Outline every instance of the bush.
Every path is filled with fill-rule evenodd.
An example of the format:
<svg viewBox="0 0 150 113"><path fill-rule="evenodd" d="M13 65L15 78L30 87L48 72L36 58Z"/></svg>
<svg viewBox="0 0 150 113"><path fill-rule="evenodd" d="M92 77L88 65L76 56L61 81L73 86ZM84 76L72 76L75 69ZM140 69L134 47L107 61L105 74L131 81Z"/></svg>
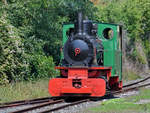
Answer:
<svg viewBox="0 0 150 113"><path fill-rule="evenodd" d="M15 81L22 80L22 78L28 74L29 65L26 61L24 50L21 38L20 38L18 30L12 25L10 23L5 17L3 17L0 18L0 84L3 84L8 82L9 81Z"/></svg>
<svg viewBox="0 0 150 113"><path fill-rule="evenodd" d="M44 78L46 77L51 78L56 76L57 73L58 75L58 72L54 69L55 63L54 65L53 58L51 56L37 55L33 55L32 57L31 55L30 61L30 65L31 73L29 78Z"/></svg>

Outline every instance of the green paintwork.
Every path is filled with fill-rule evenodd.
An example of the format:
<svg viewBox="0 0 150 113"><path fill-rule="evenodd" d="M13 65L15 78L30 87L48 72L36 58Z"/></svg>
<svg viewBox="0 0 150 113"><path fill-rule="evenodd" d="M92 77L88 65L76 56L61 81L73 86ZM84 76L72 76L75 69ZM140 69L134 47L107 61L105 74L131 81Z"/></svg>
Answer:
<svg viewBox="0 0 150 113"><path fill-rule="evenodd" d="M104 66L107 67L112 67L112 73L111 71L112 76L119 76L119 79L121 82L122 78L122 53L121 46L118 45L121 45L121 39L122 41L121 37L122 38L119 34L119 28L122 27L116 24L100 23L96 23L98 26L98 33L97 33L100 40L101 40L104 47ZM70 28L74 28L74 24L64 24L63 27L63 43L62 41L63 47L68 38L66 32L67 34L67 32ZM105 28L111 28L113 31L113 37L110 39L105 39L103 35L103 32ZM61 59L65 58L64 57L62 52L61 55Z"/></svg>
<svg viewBox="0 0 150 113"><path fill-rule="evenodd" d="M119 35L119 25L115 24L99 23L98 24L98 35L100 39L101 40L104 47L104 66L111 66L112 68L112 76L118 76L119 74L119 78L121 81L122 77L122 52L121 47L118 46L121 44L121 43ZM113 31L113 37L110 39L108 39L104 38L103 33L104 29L106 29L107 28L111 28Z"/></svg>
<svg viewBox="0 0 150 113"><path fill-rule="evenodd" d="M63 27L63 43L62 41L63 45L64 45L68 38L66 32L67 34L67 32L70 28L74 28L74 24L64 24Z"/></svg>
<svg viewBox="0 0 150 113"><path fill-rule="evenodd" d="M70 28L74 28L74 24L64 24L63 27L63 39L62 43L63 47L68 38L67 33L67 32ZM61 59L61 61L64 57L63 52L61 52L61 57L60 55Z"/></svg>

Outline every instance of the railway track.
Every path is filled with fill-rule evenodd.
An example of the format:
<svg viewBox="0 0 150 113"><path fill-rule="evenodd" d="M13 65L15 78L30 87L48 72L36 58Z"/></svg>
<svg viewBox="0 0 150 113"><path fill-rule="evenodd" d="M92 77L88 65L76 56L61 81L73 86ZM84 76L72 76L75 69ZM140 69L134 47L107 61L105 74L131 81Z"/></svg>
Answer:
<svg viewBox="0 0 150 113"><path fill-rule="evenodd" d="M150 76L147 77L141 80L134 82L131 83L123 86L123 88L135 85L143 82L149 79L150 79Z"/></svg>
<svg viewBox="0 0 150 113"><path fill-rule="evenodd" d="M8 113L23 113L28 112L33 110L42 108L48 106L61 103L63 105L53 108L47 108L47 109L40 112L41 113L51 112L54 111L58 110L63 109L70 106L78 105L78 104L90 101L90 99L85 99L66 104L64 99L55 99L51 97L47 97L43 98L39 98L30 100L25 100L12 102L6 103L0 103L0 110L3 109L11 108L28 105L35 105L24 109L18 110L11 112ZM150 83L145 83L141 85L138 84L141 83L142 83L148 80L149 78L150 80L150 76L147 77L141 80L134 82L131 83L123 86L123 89L118 91L114 91L106 94L106 96L111 94L116 95L118 94L127 92L132 90L136 90L143 87L150 86Z"/></svg>
<svg viewBox="0 0 150 113"><path fill-rule="evenodd" d="M50 101L54 99L53 97L43 97L45 98L40 98L28 100L24 100L11 102L5 103L0 103L0 109L4 108L13 107L24 105L25 105L29 104L27 105L32 104L36 104Z"/></svg>
<svg viewBox="0 0 150 113"><path fill-rule="evenodd" d="M42 108L40 107L45 107L49 105L54 105L55 104L64 102L64 100L62 98L61 100L57 100L48 102L45 102L41 104L31 107L24 109L12 112L10 113L24 113L32 110Z"/></svg>
<svg viewBox="0 0 150 113"><path fill-rule="evenodd" d="M23 100L10 102L0 103L0 105L4 105L13 104L25 102L30 101L35 101L39 100L43 99L41 100L46 99L51 99L53 97L42 97L44 98L39 98L27 100Z"/></svg>
<svg viewBox="0 0 150 113"><path fill-rule="evenodd" d="M39 113L46 113L55 111L66 108L66 107L70 107L71 106L80 104L86 102L90 101L90 99L86 99L78 101L68 104L64 105L51 109L46 110Z"/></svg>
<svg viewBox="0 0 150 113"><path fill-rule="evenodd" d="M129 91L136 90L143 87L150 86L150 83L146 83L146 84L139 85L132 87L121 89L123 90L115 91L111 92L111 94L115 94L128 92Z"/></svg>

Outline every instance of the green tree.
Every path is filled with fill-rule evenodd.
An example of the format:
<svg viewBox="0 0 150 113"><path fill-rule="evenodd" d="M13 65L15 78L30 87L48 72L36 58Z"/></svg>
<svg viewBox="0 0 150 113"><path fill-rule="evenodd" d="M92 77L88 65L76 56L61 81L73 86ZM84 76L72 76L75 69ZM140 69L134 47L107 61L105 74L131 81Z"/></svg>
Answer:
<svg viewBox="0 0 150 113"><path fill-rule="evenodd" d="M143 49L147 52L145 52L147 55L147 59L149 59L150 57L150 52L148 48L150 47L150 44L148 44L150 36L149 30L150 26L149 27L150 23L149 19L150 17L150 8L149 10L150 5L150 1L148 0L123 0L125 1L119 0L114 0L110 1L103 1L103 4L98 4L97 6L98 10L97 15L98 16L97 19L98 21L115 23L122 24L123 24L125 29L127 30L130 41L128 45L129 45L129 49L135 51L128 55L135 59L137 59L141 64L142 62L142 60L140 60L141 58L138 58L139 54L138 52L135 44L138 43L142 43L144 47ZM140 56L142 57L142 55ZM150 62L149 63L150 65Z"/></svg>
<svg viewBox="0 0 150 113"><path fill-rule="evenodd" d="M29 71L29 65L27 61L26 63L26 56L24 52L24 48L23 47L21 38L19 37L19 33L17 29L9 23L9 22L5 17L1 17L0 20L0 54L0 84L6 83L10 80L16 81L19 80L23 79L28 73Z"/></svg>
<svg viewBox="0 0 150 113"><path fill-rule="evenodd" d="M2 65L0 69L0 72L3 73L3 78L1 75L1 80L14 80L14 81L22 79L28 79L44 77L51 77L56 75L56 71L52 68L54 67L54 63L58 64L60 55L59 55L62 37L62 24L66 22L73 22L76 18L76 13L80 10L82 10L84 14L91 18L95 18L95 12L97 8L94 7L93 3L88 0L78 1L80 0L75 0L71 1L67 0L58 0L54 1L48 0L25 0L27 1L21 0L3 0L0 4L0 13L5 18L1 19L2 23L1 24L1 43L0 41L1 49L1 58L2 56L1 63ZM14 37L12 41L8 40L13 36L6 32L12 32ZM11 26L11 31L10 31L9 27ZM14 53L9 51L15 51ZM3 23L7 23L6 25ZM6 36L2 36L5 34ZM5 56L9 56L8 58ZM4 62L7 61L7 63ZM7 74L6 72L7 69Z"/></svg>

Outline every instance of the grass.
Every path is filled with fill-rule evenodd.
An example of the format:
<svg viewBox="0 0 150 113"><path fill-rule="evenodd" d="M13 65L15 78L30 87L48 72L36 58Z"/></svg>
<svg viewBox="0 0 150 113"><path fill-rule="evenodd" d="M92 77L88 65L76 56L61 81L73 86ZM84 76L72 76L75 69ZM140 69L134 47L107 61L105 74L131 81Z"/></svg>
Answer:
<svg viewBox="0 0 150 113"><path fill-rule="evenodd" d="M5 102L15 101L17 100L30 99L42 97L50 96L48 92L48 85L49 79L42 79L44 80L40 80L32 82L21 82L10 84L4 86L0 86L0 103Z"/></svg>
<svg viewBox="0 0 150 113"><path fill-rule="evenodd" d="M141 100L142 99L146 99L150 100L150 89L143 89L143 87L140 91L139 95L133 96L128 98L127 100L134 100L132 101L137 102Z"/></svg>
<svg viewBox="0 0 150 113"><path fill-rule="evenodd" d="M136 113L140 113L138 112L143 113L143 112L146 113L150 113L150 101L149 103L137 104L135 103L138 102L142 99L146 99L150 100L150 89L141 89L139 94L135 96L132 96L127 98L123 98L113 99L106 101L102 102L99 106L93 108L89 108L90 112L95 113L134 113L132 112Z"/></svg>
<svg viewBox="0 0 150 113"><path fill-rule="evenodd" d="M123 80L128 80L126 81L139 79L141 78L139 75L132 71L128 70L125 70L127 71L123 73Z"/></svg>

